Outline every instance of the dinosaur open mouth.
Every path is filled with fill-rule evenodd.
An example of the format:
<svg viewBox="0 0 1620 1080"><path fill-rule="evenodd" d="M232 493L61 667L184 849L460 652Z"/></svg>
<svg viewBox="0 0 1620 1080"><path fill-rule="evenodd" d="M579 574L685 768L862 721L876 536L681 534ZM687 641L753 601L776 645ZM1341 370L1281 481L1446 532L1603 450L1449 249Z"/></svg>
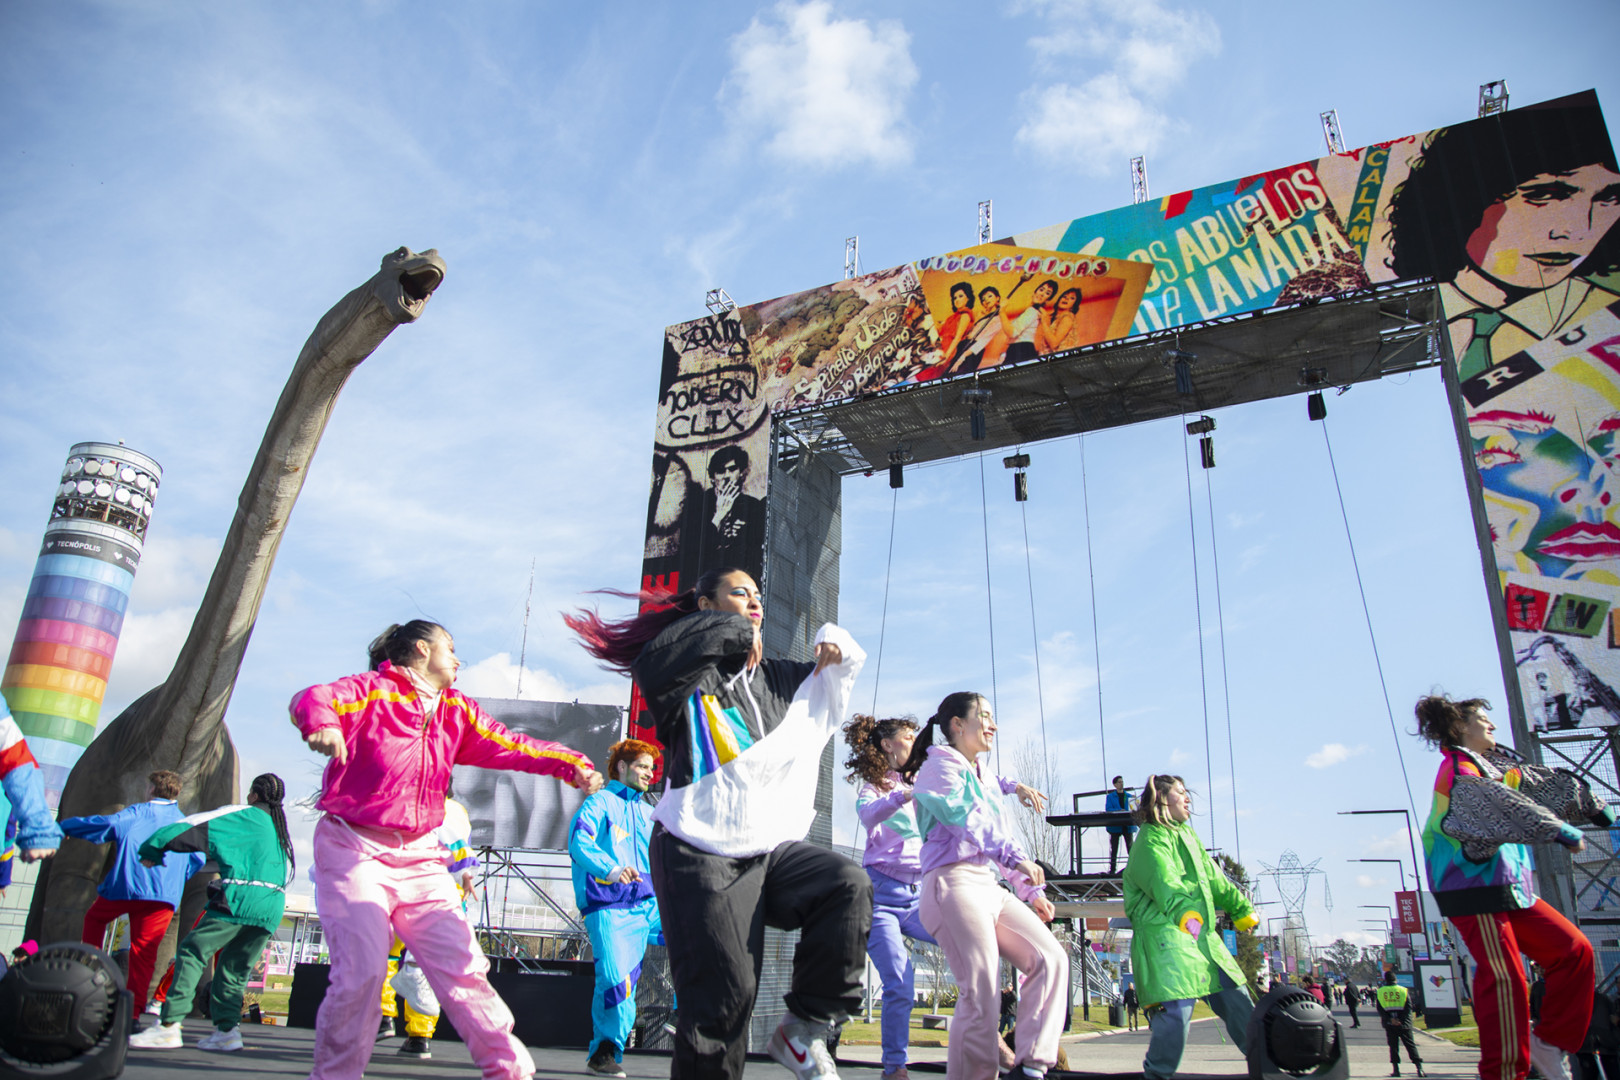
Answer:
<svg viewBox="0 0 1620 1080"><path fill-rule="evenodd" d="M404 272L400 277L400 286L405 295L413 301L422 301L431 295L441 283L444 276L441 270L431 265L426 265Z"/></svg>

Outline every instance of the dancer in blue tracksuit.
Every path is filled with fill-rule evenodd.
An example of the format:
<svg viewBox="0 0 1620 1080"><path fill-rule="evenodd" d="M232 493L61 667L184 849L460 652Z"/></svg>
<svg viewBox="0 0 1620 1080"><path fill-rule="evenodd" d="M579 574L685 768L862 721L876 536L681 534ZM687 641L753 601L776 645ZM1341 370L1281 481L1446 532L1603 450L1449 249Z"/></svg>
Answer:
<svg viewBox="0 0 1620 1080"><path fill-rule="evenodd" d="M648 942L663 944L660 916L650 879L649 844L652 828L651 808L641 798L652 783L660 751L654 744L627 738L610 748L606 774L611 778L604 788L584 800L571 825L569 846L576 903L583 916L595 956L596 976L591 1008L593 1030L587 1072L597 1076L625 1077L620 1061L636 1017L634 993Z"/></svg>

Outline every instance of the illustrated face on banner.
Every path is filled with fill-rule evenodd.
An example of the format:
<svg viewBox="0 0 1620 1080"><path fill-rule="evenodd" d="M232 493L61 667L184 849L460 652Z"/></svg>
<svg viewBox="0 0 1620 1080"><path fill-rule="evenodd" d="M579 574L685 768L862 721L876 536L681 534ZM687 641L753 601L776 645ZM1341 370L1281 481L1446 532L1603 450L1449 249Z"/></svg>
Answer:
<svg viewBox="0 0 1620 1080"><path fill-rule="evenodd" d="M1600 164L1587 164L1566 172L1536 174L1517 186L1507 197L1490 206L1465 246L1471 263L1488 277L1512 289L1546 289L1570 275L1591 253L1620 218L1620 174Z"/></svg>

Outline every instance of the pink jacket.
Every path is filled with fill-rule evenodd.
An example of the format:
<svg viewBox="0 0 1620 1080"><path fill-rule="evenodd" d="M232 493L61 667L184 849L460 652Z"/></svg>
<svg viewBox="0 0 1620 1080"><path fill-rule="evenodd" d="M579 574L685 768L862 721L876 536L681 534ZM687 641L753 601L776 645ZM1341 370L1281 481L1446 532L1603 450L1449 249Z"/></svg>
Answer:
<svg viewBox="0 0 1620 1080"><path fill-rule="evenodd" d="M291 720L306 739L321 728L339 727L347 745L347 761L340 764L334 757L325 768L318 808L360 826L422 834L439 826L443 821L446 789L452 765L461 764L555 776L572 784L578 766L590 767L590 758L565 746L514 733L489 717L475 702L451 688L443 691L431 723L425 718L415 689L407 676L385 661L379 669L302 690L290 703Z"/></svg>

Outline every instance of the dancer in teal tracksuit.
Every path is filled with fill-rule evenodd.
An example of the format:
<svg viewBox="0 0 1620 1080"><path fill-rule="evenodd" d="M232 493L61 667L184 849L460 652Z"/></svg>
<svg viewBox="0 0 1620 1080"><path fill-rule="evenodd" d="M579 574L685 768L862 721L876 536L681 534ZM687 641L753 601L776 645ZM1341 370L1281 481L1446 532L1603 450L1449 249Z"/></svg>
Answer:
<svg viewBox="0 0 1620 1080"><path fill-rule="evenodd" d="M619 1064L636 1017L634 993L648 941L663 944L660 916L649 873L649 843L652 826L651 808L641 798L652 782L660 752L654 744L628 739L611 746L607 765L608 785L584 801L571 824L569 846L576 903L583 916L595 956L596 978L591 1007L593 1029L587 1073L612 1077L626 1076Z"/></svg>

